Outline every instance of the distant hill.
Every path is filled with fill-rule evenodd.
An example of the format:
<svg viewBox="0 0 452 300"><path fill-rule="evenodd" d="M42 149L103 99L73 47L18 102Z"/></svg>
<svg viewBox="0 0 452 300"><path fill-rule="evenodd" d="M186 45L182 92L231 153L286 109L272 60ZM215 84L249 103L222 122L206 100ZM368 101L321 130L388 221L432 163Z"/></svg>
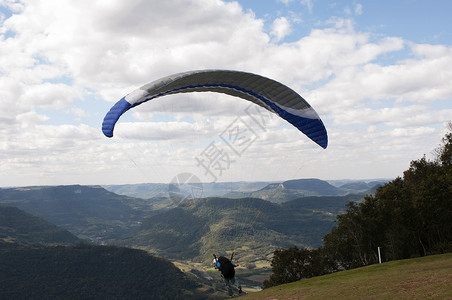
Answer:
<svg viewBox="0 0 452 300"><path fill-rule="evenodd" d="M377 185L383 185L386 181L382 180L370 181L358 181L346 180L328 181L313 178L309 179L298 179L281 182L228 182L202 183L202 198L215 197L219 197L235 199L244 198L259 198L277 203L283 203L300 197L319 196L336 196L357 193L374 193ZM167 201L161 200L161 208L173 205L169 198L169 185L158 183L144 183L142 184L116 185L107 185L103 187L108 190L118 194L147 199L154 197L161 197Z"/></svg>
<svg viewBox="0 0 452 300"><path fill-rule="evenodd" d="M387 182L389 181L387 180L376 180L374 181L367 182L361 181L354 181L346 183L340 186L340 189L350 192L355 192L359 191L360 192L368 191L370 193L375 193L377 187L382 186Z"/></svg>
<svg viewBox="0 0 452 300"><path fill-rule="evenodd" d="M288 189L299 190L304 190L314 192L320 195L326 195L331 196L344 194L341 190L333 186L327 182L322 180L316 179L299 179L297 180L289 180L282 183L284 187Z"/></svg>
<svg viewBox="0 0 452 300"><path fill-rule="evenodd" d="M353 182L347 183L343 185L340 186L341 189L354 190L366 190L371 188L372 187L368 185L370 184L363 182L359 181L357 182Z"/></svg>
<svg viewBox="0 0 452 300"><path fill-rule="evenodd" d="M350 202L359 202L363 200L365 194L350 194L342 196L324 196L320 197L316 196L304 197L289 201L280 205L284 207L289 210L294 209L304 209L323 212L334 215L337 215L345 212L346 208L346 204Z"/></svg>
<svg viewBox="0 0 452 300"><path fill-rule="evenodd" d="M114 247L81 245L68 247L49 247L37 248L2 246L0 241L0 299L7 299L211 299L210 295L213 291L211 287L201 285L187 276L167 260L160 258L154 257L141 250Z"/></svg>
<svg viewBox="0 0 452 300"><path fill-rule="evenodd" d="M335 196L347 194L347 191L341 189L333 186L325 181L317 179L300 179L296 180L291 180L278 183L270 184L260 190L250 193L250 197L254 197L264 199L276 203L283 203L298 198L312 196Z"/></svg>
<svg viewBox="0 0 452 300"><path fill-rule="evenodd" d="M242 197L245 193L249 193L261 189L272 182L214 182L210 183L202 183L203 188L201 197L229 197L225 195L237 193ZM158 197L164 197L168 198L169 194L169 184L157 183L143 183L139 184L113 185L103 185L104 188L117 194L146 199Z"/></svg>
<svg viewBox="0 0 452 300"><path fill-rule="evenodd" d="M148 199L157 197L168 197L169 184L161 183L142 183L138 184L134 184L114 185L103 185L102 187L109 191L119 195L124 195L137 198Z"/></svg>
<svg viewBox="0 0 452 300"><path fill-rule="evenodd" d="M72 185L70 186L49 186L0 189L0 204L17 207L27 212L37 216L65 229L83 239L87 238L97 242L105 242L127 231L131 228L138 225L143 218L156 213L153 201L118 195L97 186L88 186Z"/></svg>
<svg viewBox="0 0 452 300"><path fill-rule="evenodd" d="M10 207L0 206L0 240L9 243L14 243L22 245L69 245L81 242L81 240L74 235L67 231L38 217L34 216L15 207Z"/></svg>

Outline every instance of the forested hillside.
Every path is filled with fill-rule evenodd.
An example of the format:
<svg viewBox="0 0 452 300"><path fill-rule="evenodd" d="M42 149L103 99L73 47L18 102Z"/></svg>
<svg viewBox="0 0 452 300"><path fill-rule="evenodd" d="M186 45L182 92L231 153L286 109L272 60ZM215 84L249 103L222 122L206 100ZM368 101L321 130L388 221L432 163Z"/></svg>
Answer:
<svg viewBox="0 0 452 300"><path fill-rule="evenodd" d="M403 177L399 177L379 188L374 196L370 195L366 196L363 203L351 203L348 208L347 213L338 217L338 225L324 239L326 248L330 249L337 259L347 268L366 265L378 262L377 248L380 247L382 256L385 261L447 252L452 250L452 133L448 133L443 139L441 146L435 150L436 156L434 160L428 160L425 156L410 163L410 168L403 173Z"/></svg>
<svg viewBox="0 0 452 300"><path fill-rule="evenodd" d="M24 245L69 245L81 242L81 240L68 231L63 229L40 218L25 212L15 207L10 207L0 206L0 240L1 240L7 243L14 243Z"/></svg>
<svg viewBox="0 0 452 300"><path fill-rule="evenodd" d="M201 286L196 282L188 277L167 260L151 256L145 252L140 250L107 246L96 246L82 245L66 247L53 247L31 248L0 242L0 299L210 299L209 295L212 291L201 291Z"/></svg>
<svg viewBox="0 0 452 300"><path fill-rule="evenodd" d="M154 257L143 251L127 248L94 246L85 243L67 231L38 217L34 216L15 207L0 207L0 299L136 299L200 299L215 298L215 284L206 285L201 283L194 277L188 277L167 260Z"/></svg>
<svg viewBox="0 0 452 300"><path fill-rule="evenodd" d="M109 241L138 225L144 217L157 213L154 209L154 203L148 200L139 199L115 194L97 186L89 186L72 185L68 186L55 186L27 187L0 189L0 204L17 207L25 211L63 228L81 238L100 243L104 243Z"/></svg>
<svg viewBox="0 0 452 300"><path fill-rule="evenodd" d="M432 160L428 160L425 156L417 160L411 162L409 169L403 173L403 177L399 177L377 189L375 195L367 195L362 202L349 202L346 213L337 216L337 225L323 239L323 246L316 249L308 249L292 247L288 249L275 251L272 263L273 275L264 283L267 287L342 270L378 263L380 258L384 261L396 260L442 253L452 252L452 123L449 123L450 132L443 137L442 144L435 151L436 157Z"/></svg>

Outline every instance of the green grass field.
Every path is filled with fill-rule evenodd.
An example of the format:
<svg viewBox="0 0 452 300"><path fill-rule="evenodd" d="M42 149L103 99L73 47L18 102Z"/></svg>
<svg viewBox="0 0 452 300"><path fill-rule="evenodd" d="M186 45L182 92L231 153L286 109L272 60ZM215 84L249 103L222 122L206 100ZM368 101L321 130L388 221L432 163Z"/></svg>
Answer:
<svg viewBox="0 0 452 300"><path fill-rule="evenodd" d="M244 300L257 299L261 300L304 299L452 299L452 253L419 258L389 262L312 278L267 289L241 297Z"/></svg>

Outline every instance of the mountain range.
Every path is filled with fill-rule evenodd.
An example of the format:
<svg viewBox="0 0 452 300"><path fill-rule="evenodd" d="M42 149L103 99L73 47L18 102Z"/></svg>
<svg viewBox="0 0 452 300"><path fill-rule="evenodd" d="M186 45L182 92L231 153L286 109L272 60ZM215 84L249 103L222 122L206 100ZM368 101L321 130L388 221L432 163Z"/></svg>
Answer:
<svg viewBox="0 0 452 300"><path fill-rule="evenodd" d="M132 266L137 263L133 257L142 257L139 253L122 251L123 247L143 249L150 253L183 262L210 264L212 253L229 255L234 252L241 265L241 274L249 274L249 279L265 276L269 271L269 264L274 250L294 246L311 248L319 246L323 236L333 228L336 215L345 211L347 202L361 201L366 193L371 193L379 183L347 182L337 186L317 179L304 179L273 183L243 183L203 184L211 194L219 193L224 196L197 198L188 197L180 202L174 202L164 185L159 186L161 193L154 197L146 198L133 197L129 195L119 195L99 186L43 186L8 188L0 189L0 251L2 263L7 263L8 257L32 265L29 255L44 261L52 257L58 261L62 259L69 273L78 265L90 264L84 253L115 258L119 250L126 261ZM185 282L191 289L195 286L209 286L218 284L208 279L212 276L194 268L189 274L196 282ZM19 293L23 289L30 289L26 282L19 286L9 283L7 276L2 278L0 284L7 283L12 286L11 293ZM145 196L148 185L120 186L123 192L140 190ZM24 269L10 265L6 270L18 278L24 274ZM102 277L112 272L105 264L115 264L99 258ZM93 245L79 244L83 241L88 243L114 245L119 247L97 248ZM80 284L75 273L71 273L71 288ZM56 285L46 284L56 291L65 284ZM49 282L55 277L45 275L42 280ZM90 288L102 290L97 284L90 283ZM147 258L140 258L138 264L147 264ZM48 272L54 274L60 272L50 266ZM150 276L144 270L140 277ZM111 191L119 187L109 186ZM101 285L109 285L102 281Z"/></svg>
<svg viewBox="0 0 452 300"><path fill-rule="evenodd" d="M381 185L390 180L368 180L364 181L348 180L335 180L327 181L311 178L313 179L300 179L277 182L224 182L202 183L202 191L199 193L201 198L212 197L237 198L251 197L262 198L274 202L280 203L301 197L310 196L323 196L344 195L354 193L371 193L375 192L376 187ZM141 184L113 185L103 185L105 189L117 194L146 199L158 197L165 198L169 197L170 184L156 183L143 183Z"/></svg>
<svg viewBox="0 0 452 300"><path fill-rule="evenodd" d="M0 189L0 204L17 207L42 219L68 230L79 238L100 244L111 244L122 243L122 239L133 231L144 227L143 222L149 222L155 215L155 220L167 218L176 213L176 204L167 197L156 197L145 199L116 194L99 186L88 186L72 185L70 186L43 186ZM283 204L290 201L316 196L317 207L312 207L311 211L322 211L325 194L336 196L336 206L344 211L344 202L351 200L346 196L357 194L359 199L363 198L362 190L369 188L368 184L359 183L346 188L333 186L327 182L316 179L304 179L300 180L292 180L280 183L236 183L220 184L217 190L224 192L226 186L238 186L235 196L239 193L244 193L244 198L232 198L220 197L225 200L208 200L214 198L204 198L203 207L198 207L196 213L189 212L198 219L206 218L205 214L209 215L205 228L214 224L210 220L216 212L212 210L212 203L222 202L228 204L227 211L235 217L263 213L259 211L252 211L249 205L243 203L254 203L260 199L266 200L265 205L270 207L273 203ZM297 240L307 246L319 244L322 235L313 238L310 231L305 233L306 238ZM335 216L339 211L328 211L327 227L331 228ZM233 205L247 208L234 213ZM225 212L216 216L216 221L228 216ZM248 192L243 192L254 187L260 187L260 189ZM309 223L311 217L304 216L304 220ZM241 222L248 221L245 216ZM263 220L261 215L256 221ZM215 187L216 183L207 185ZM254 199L245 201L239 199ZM356 192L351 194L350 189ZM284 237L282 240L291 240ZM357 197L352 197L354 202Z"/></svg>

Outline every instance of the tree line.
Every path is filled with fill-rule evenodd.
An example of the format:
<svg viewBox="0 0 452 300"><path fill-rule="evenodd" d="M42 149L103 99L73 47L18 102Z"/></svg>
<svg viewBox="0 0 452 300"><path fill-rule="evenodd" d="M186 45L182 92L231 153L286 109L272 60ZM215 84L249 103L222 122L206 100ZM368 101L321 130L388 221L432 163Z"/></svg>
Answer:
<svg viewBox="0 0 452 300"><path fill-rule="evenodd" d="M315 249L309 249L293 247L288 249L275 251L272 263L272 275L264 283L264 288L343 270L379 263L379 247L381 260L386 261L443 253L452 252L452 121L447 125L450 132L443 137L441 145L434 151L435 157L431 161L424 156L420 159L411 162L409 169L404 172L402 176L378 188L375 195L367 195L362 202L349 202L346 213L336 216L336 226L323 239L323 246Z"/></svg>

